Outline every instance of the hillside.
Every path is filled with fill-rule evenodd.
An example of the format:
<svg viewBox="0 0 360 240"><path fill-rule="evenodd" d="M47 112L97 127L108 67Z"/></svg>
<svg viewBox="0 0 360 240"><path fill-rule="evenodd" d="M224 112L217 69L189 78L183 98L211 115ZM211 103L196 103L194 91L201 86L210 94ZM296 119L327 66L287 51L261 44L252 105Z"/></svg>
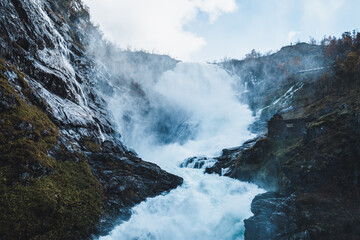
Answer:
<svg viewBox="0 0 360 240"><path fill-rule="evenodd" d="M360 72L360 35L345 33L341 39L334 39L326 46L313 46L302 44L287 47L272 55L249 60L224 62L222 65L248 82L248 90L243 98L248 101L253 111L259 113L255 129L260 133L259 137L246 143L243 147L225 150L213 168L207 168L205 172L223 174L225 168L225 175L243 181L253 182L270 192L258 196L253 200L252 209L254 216L245 221L245 239L357 239L360 234L359 202L360 142L359 94ZM279 125L281 121L277 115L266 125L274 113L281 114L283 119L304 119L306 123L300 133L288 134L297 122L289 120L284 129ZM281 65L283 69L270 72L270 68ZM302 65L303 59L311 65ZM274 125L277 120L278 126Z"/></svg>

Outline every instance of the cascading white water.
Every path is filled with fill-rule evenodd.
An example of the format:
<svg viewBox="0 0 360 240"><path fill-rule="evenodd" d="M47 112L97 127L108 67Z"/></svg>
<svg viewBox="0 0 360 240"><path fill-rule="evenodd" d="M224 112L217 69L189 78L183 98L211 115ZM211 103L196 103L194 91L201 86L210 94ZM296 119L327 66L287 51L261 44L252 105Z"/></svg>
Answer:
<svg viewBox="0 0 360 240"><path fill-rule="evenodd" d="M255 195L263 191L252 184L241 182L230 178L206 174L201 169L179 168L180 163L186 158L197 155L215 156L219 154L221 149L240 145L253 135L247 130L253 119L251 112L246 105L239 103L234 88L234 79L223 70L214 65L193 63L178 63L175 68L164 73L159 80L149 83L142 83L142 90L147 99L146 107L140 100L133 97L128 91L123 91L113 98L108 100L110 109L119 125L119 130L123 135L127 145L135 150L145 160L154 162L166 170L184 178L184 184L167 194L149 199L133 208L133 213L130 220L118 226L107 236L100 239L110 239L243 239L244 228L243 220L251 215L250 204ZM164 127L157 128L158 124L165 125L168 141L164 142L159 141L159 131L164 137ZM144 115L144 107L148 109Z"/></svg>

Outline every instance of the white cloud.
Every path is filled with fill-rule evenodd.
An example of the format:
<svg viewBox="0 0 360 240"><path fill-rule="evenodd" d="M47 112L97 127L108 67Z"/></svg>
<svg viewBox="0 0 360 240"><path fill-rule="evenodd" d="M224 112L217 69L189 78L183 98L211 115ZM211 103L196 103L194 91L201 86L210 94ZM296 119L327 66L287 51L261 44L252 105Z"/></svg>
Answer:
<svg viewBox="0 0 360 240"><path fill-rule="evenodd" d="M290 43L294 41L296 36L302 33L298 31L290 31L289 33L288 31L287 42Z"/></svg>
<svg viewBox="0 0 360 240"><path fill-rule="evenodd" d="M208 13L210 17L210 22L214 22L218 16L222 14L224 12L231 12L235 10L236 10L237 6L234 0L222 0L224 1L218 0L198 0L194 1L194 6L195 6L202 11Z"/></svg>
<svg viewBox="0 0 360 240"><path fill-rule="evenodd" d="M222 13L232 12L237 8L235 0L154 0L151 1L145 0L118 1L120 0L84 0L85 4L89 6L92 18L94 22L99 24L106 37L111 40L119 44L119 46L124 48L129 47L168 54L183 60L189 60L191 54L198 50L207 43L205 39L190 32L185 31L183 26L190 23L195 20L200 11L208 14L210 23L215 21Z"/></svg>
<svg viewBox="0 0 360 240"><path fill-rule="evenodd" d="M313 21L314 25L319 23L324 24L329 23L329 20L331 20L344 4L344 0L304 0L304 4L305 16L308 20Z"/></svg>

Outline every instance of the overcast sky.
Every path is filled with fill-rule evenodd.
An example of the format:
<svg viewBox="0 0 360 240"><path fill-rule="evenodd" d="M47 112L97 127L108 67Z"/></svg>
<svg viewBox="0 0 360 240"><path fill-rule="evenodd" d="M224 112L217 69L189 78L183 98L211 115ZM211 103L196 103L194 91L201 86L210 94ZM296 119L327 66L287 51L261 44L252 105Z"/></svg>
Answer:
<svg viewBox="0 0 360 240"><path fill-rule="evenodd" d="M263 53L272 50L278 50L283 46L293 43L299 40L308 42L310 35L320 41L324 35L340 36L344 32L360 28L360 1L356 0L83 0L89 7L93 22L99 25L106 38L117 43L120 47L146 51L163 54L167 54L178 59L188 61L208 61L219 60L226 57L241 59L254 48Z"/></svg>

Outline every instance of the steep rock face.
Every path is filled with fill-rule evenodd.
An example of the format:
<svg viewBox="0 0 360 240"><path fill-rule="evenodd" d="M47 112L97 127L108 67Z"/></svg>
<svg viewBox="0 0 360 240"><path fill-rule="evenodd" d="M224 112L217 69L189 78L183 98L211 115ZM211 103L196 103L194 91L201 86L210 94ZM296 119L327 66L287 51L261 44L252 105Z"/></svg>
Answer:
<svg viewBox="0 0 360 240"><path fill-rule="evenodd" d="M249 181L257 184L267 190L277 192L260 195L252 201L252 210L255 216L245 221L246 233L246 239L356 239L360 233L359 223L360 219L358 213L360 209L358 205L360 185L359 181L360 163L359 141L360 137L359 110L359 97L357 93L347 95L347 106L308 123L305 135L283 139L279 138L262 137L251 147L236 153L236 157L228 155L226 161L220 161L205 171L220 173L225 168L229 169L224 175L244 181Z"/></svg>
<svg viewBox="0 0 360 240"><path fill-rule="evenodd" d="M331 63L332 68L313 70L291 75L272 75L268 79L279 77L280 87L269 87L263 96L265 103L256 97L252 106L255 112L260 111L257 130L263 133L248 147L248 142L237 151L223 150L223 154L212 168L205 169L209 173L217 173L244 181L249 181L257 184L270 192L257 196L252 203L253 216L245 221L245 239L357 239L360 234L359 217L360 185L359 181L360 163L359 141L360 137L359 110L359 77L360 57L358 45L360 38L358 33L357 38L347 42L348 36L341 42L333 42L324 52L339 48L341 54L335 54L331 57L322 56L324 63ZM305 122L305 128L300 131L289 134L282 128L268 136L264 134L266 121L270 119L269 114L281 113L284 119L299 118L303 120L287 121L292 123ZM261 64L264 59L252 59L253 65ZM239 70L238 74L246 79L250 76ZM257 93L251 89L247 93L250 98ZM270 86L265 77L260 85ZM294 52L288 47L287 52L292 57ZM302 86L296 92L292 86ZM276 53L274 63L278 58ZM240 64L250 64L246 61ZM256 102L261 105L256 107ZM309 55L314 54L310 50Z"/></svg>
<svg viewBox="0 0 360 240"><path fill-rule="evenodd" d="M86 238L92 233L108 230L117 220L126 218L130 213L129 208L143 200L174 188L182 183L182 179L164 171L154 164L142 161L123 146L110 120L104 101L96 90L99 86L111 89L111 85L108 81L109 73L92 59L87 53L86 49L90 36L86 34L97 30L89 21L89 16L81 1L73 0L65 1L5 0L0 2L0 38L1 78L0 93L1 149L7 149L0 153L1 199L0 239L26 239L34 237L48 239L73 239Z"/></svg>
<svg viewBox="0 0 360 240"><path fill-rule="evenodd" d="M312 45L304 43L300 43L296 45L283 47L280 51L267 56L256 58L250 58L242 60L232 60L221 63L219 65L239 78L239 82L240 100L247 103L252 111L256 114L258 121L252 126L252 130L258 132L264 131L267 122L276 112L286 113L295 109L302 109L311 99L316 97L316 94L311 86L314 79L318 79L326 72L332 72L332 62L325 58L323 52L325 46ZM302 96L308 96L308 99L303 98Z"/></svg>
<svg viewBox="0 0 360 240"><path fill-rule="evenodd" d="M295 204L295 196L293 195L286 197L274 192L269 192L267 193L256 196L252 204L251 209L254 214L254 216L244 221L246 229L245 238L250 240L261 239L281 239L306 240L310 239L309 233L307 230L303 231L299 231L296 218L297 210Z"/></svg>

